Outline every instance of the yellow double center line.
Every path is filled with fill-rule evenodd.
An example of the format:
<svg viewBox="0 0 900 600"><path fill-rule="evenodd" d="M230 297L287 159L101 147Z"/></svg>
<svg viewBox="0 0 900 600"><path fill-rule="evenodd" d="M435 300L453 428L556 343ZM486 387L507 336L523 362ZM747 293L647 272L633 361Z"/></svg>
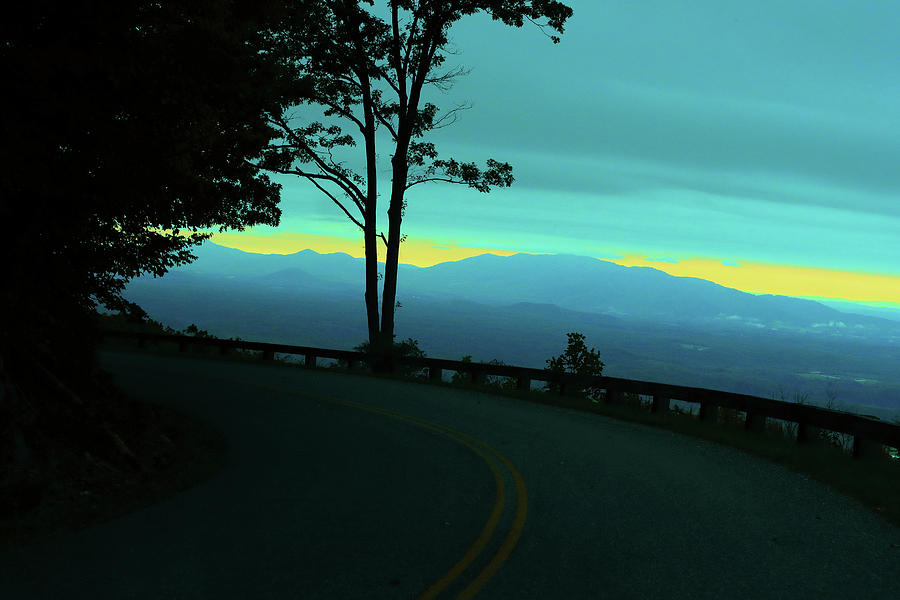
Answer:
<svg viewBox="0 0 900 600"><path fill-rule="evenodd" d="M343 405L409 422L419 427L433 431L468 448L482 458L491 470L496 485L496 500L489 518L477 539L457 563L420 596L420 600L430 600L435 598L450 585L455 582L476 559L490 542L499 523L506 500L506 493L502 475L491 456L501 463L512 476L515 487L517 500L515 513L510 530L500 547L487 564L455 598L462 600L473 598L500 568L515 547L524 527L527 511L527 491L521 474L507 458L486 443L465 433L413 416L344 399L258 383L253 381L228 379L230 381L278 392L307 397Z"/></svg>

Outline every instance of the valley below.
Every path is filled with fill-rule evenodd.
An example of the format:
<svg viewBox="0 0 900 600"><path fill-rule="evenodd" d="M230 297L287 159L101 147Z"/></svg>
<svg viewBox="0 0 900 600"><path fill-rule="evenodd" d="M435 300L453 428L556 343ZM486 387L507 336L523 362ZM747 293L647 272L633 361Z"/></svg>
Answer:
<svg viewBox="0 0 900 600"><path fill-rule="evenodd" d="M509 302L474 282L496 282L498 276L477 272L477 258L447 264L458 270L469 260L471 268L455 275L456 285L424 276L429 269L406 267L400 271L396 332L397 340L416 339L428 356L458 360L469 354L474 361L498 360L517 366L545 368L547 359L564 351L567 331L584 333L588 346L597 349L610 376L738 392L787 401L798 401L876 416L886 420L900 419L900 322L842 313L810 301L779 297L760 297L704 282L700 289L709 293L689 298L679 282L652 276L677 290L667 303L676 305L671 312L645 310L645 314L616 315L578 310L542 301L551 293L567 304L564 270L542 258L561 283L544 294L529 293L527 286L507 284ZM294 255L255 255L207 244L202 249L225 264L201 256L194 264L174 269L163 278L141 277L130 282L125 295L162 323L179 330L192 323L218 337L352 350L367 338L360 260L344 255L319 255L308 250ZM595 278L596 297L615 301L614 295ZM784 307L780 313L754 307L754 298ZM678 301L702 309L678 319ZM306 264L290 266L286 258L300 255ZM530 282L549 276L531 268ZM811 321L790 317L808 312L815 313ZM490 256L489 263L512 259ZM584 276L576 283L585 288Z"/></svg>

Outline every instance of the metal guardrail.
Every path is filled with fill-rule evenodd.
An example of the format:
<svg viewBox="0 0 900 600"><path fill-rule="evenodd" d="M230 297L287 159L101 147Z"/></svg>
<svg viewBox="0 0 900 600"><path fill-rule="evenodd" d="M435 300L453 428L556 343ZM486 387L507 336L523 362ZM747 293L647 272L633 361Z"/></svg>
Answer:
<svg viewBox="0 0 900 600"><path fill-rule="evenodd" d="M515 378L518 389L529 390L533 380L556 384L561 394L588 388L603 389L606 403L622 403L624 394L636 394L652 397L651 411L657 413L668 412L672 400L700 404L699 416L702 420L714 422L718 419L719 407L746 412L745 427L750 431L764 431L768 417L797 423L797 440L802 443L815 440L819 431L824 429L850 435L853 439L853 457L860 458L881 455L884 445L900 449L900 425L884 422L877 417L729 392L602 376L583 376L540 369L433 358L417 358L408 357L398 359L399 365L427 368L429 379L440 380L444 369L469 374L474 384L483 383L488 375ZM178 335L120 331L103 331L104 337L136 339L141 347L149 341L178 343L182 352L193 346L215 346L224 354L233 349L261 351L263 360L273 360L275 353L304 355L306 367L315 367L317 358L335 359L347 362L349 366L368 363L369 355L361 352L282 344Z"/></svg>

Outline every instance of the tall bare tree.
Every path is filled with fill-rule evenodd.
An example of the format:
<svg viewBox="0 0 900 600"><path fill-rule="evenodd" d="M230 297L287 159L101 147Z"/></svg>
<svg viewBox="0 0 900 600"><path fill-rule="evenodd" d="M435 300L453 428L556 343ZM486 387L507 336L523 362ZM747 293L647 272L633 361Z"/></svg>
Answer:
<svg viewBox="0 0 900 600"><path fill-rule="evenodd" d="M454 123L459 107L443 112L435 104L422 100L426 85L445 90L464 72L462 68L445 69L449 28L462 18L482 12L509 26L520 27L527 21L536 24L555 44L573 10L557 0L387 0L380 17L373 0L325 0L306 4L284 21L282 30L272 37L274 52L283 52L282 59L298 68L299 77L310 91L306 104L325 109L321 120L297 119L298 106L271 120L283 139L258 164L272 171L303 177L324 194L363 232L366 264L365 293L370 348L381 358L380 366L390 368L389 351L393 340L399 252L407 191L415 185L435 181L463 184L482 192L513 184L512 165L489 158L483 166L440 157L434 144L424 139L429 131ZM380 130L386 131L391 149L391 178L387 235L376 224L378 191L377 152ZM384 287L379 320L377 246L379 238L386 248ZM343 159L361 137L365 168L358 172L347 166Z"/></svg>

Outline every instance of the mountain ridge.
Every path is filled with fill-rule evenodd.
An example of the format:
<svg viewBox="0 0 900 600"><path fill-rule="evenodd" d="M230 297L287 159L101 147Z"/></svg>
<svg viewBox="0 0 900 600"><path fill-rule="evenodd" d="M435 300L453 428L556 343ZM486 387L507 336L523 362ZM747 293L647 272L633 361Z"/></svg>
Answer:
<svg viewBox="0 0 900 600"><path fill-rule="evenodd" d="M600 259L570 254L532 254L518 253L507 257L486 254L424 267L401 265L398 287L398 301L419 297L459 297L494 306L502 306L521 302L554 305L575 311L674 324L762 327L770 329L816 330L845 335L871 335L900 340L900 323L882 317L844 312L812 300L772 294L751 294L696 277L677 277L648 266L627 267ZM290 254L256 254L207 242L195 250L198 258L194 263L175 268L173 272L218 276L252 275L271 284L296 289L304 284L347 293L363 290L365 260L345 253L321 253L308 249Z"/></svg>

